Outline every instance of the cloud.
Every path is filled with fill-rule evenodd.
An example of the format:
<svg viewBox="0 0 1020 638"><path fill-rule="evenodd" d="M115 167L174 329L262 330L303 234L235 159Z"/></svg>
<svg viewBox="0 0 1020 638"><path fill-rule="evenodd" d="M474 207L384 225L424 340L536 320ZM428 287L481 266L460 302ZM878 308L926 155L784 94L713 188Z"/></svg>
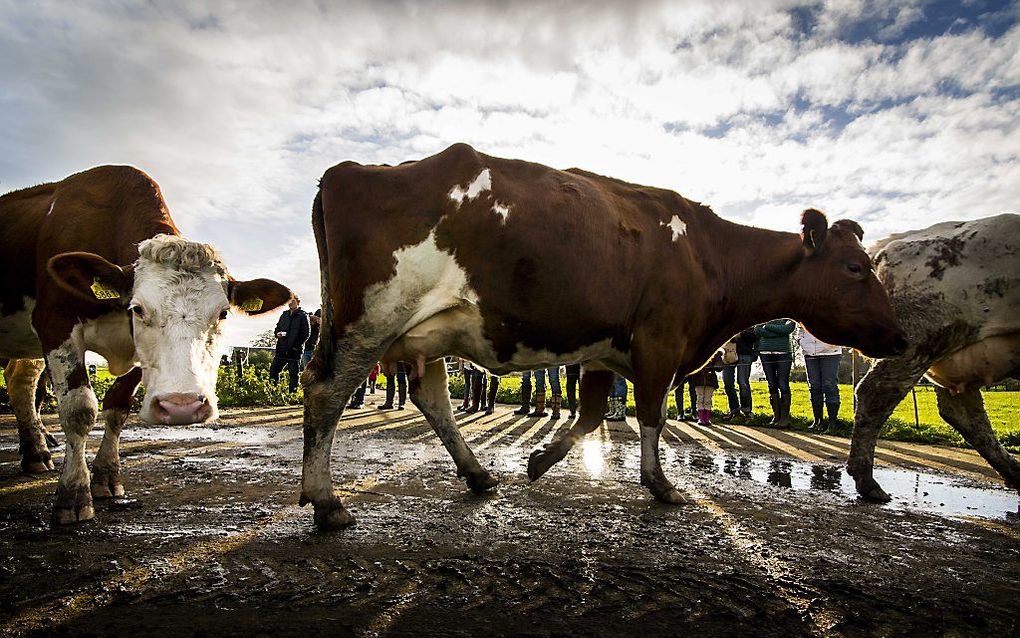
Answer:
<svg viewBox="0 0 1020 638"><path fill-rule="evenodd" d="M317 180L326 168L343 160L391 164L432 154L459 140L490 154L527 159L562 168L577 166L629 180L674 189L732 219L787 230L795 230L799 210L810 205L863 221L870 238L951 218L966 219L1017 209L1020 148L1020 33L1016 8L977 1L947 8L947 3L856 0L740 2L461 2L25 3L0 0L0 118L5 128L4 154L0 154L0 191L51 180L100 163L132 163L160 182L175 219L188 237L216 244L237 277L271 276L301 292L308 309L318 304L318 274L309 220ZM273 318L233 321L227 335L237 343L268 327Z"/></svg>

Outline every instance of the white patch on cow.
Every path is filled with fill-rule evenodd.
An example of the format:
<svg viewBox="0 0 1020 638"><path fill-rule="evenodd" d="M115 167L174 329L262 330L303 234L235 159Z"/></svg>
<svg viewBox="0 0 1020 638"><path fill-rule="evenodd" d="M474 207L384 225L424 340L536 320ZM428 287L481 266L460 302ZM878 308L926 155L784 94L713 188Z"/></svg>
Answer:
<svg viewBox="0 0 1020 638"><path fill-rule="evenodd" d="M69 336L61 345L46 353L46 360L53 386L54 393L59 403L68 392L68 379L73 370L77 367L84 364L83 358L84 352L81 335L82 329L80 324L74 328Z"/></svg>
<svg viewBox="0 0 1020 638"><path fill-rule="evenodd" d="M449 198L457 202L458 207L466 201L473 199L485 191L490 191L492 186L490 169L484 168L474 179L465 190L459 184L454 186L449 193Z"/></svg>
<svg viewBox="0 0 1020 638"><path fill-rule="evenodd" d="M495 201L492 207L493 212L500 216L501 224L505 224L507 219L510 212L510 207L508 204L504 204L498 201Z"/></svg>
<svg viewBox="0 0 1020 638"><path fill-rule="evenodd" d="M96 352L107 360L110 372L115 376L120 376L131 370L136 364L134 340L131 331L130 318L126 312L113 312L85 322L83 329L83 336L86 349Z"/></svg>
<svg viewBox="0 0 1020 638"><path fill-rule="evenodd" d="M670 228L673 242L676 242L682 236L686 236L686 224L682 221L678 215L674 215L668 224L665 222L660 222L660 226Z"/></svg>
<svg viewBox="0 0 1020 638"><path fill-rule="evenodd" d="M0 357L11 359L40 358L43 354L41 345L37 334L32 324L32 313L35 306L35 300L23 295L23 309L9 315L0 315Z"/></svg>
<svg viewBox="0 0 1020 638"><path fill-rule="evenodd" d="M220 337L220 313L229 307L226 291L226 272L218 257L210 247L173 236L158 236L140 243L140 256L135 266L131 304L142 306L144 318L133 317L135 357L141 365L146 394L139 417L149 423L156 421L152 412L153 398L168 393L191 393L206 396L212 409L211 419L217 418L217 401L215 391L218 364L217 343Z"/></svg>

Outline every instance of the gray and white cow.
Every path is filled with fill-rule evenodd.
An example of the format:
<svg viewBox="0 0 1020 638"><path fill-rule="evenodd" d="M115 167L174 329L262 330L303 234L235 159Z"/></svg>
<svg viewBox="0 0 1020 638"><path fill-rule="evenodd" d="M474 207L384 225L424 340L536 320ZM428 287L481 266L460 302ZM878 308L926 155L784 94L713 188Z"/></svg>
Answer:
<svg viewBox="0 0 1020 638"><path fill-rule="evenodd" d="M870 500L886 502L891 498L873 478L874 452L879 430L911 388L924 375L934 383L940 413L1002 476L1009 486L1020 489L1020 463L995 439L979 389L1020 374L1020 215L1004 214L968 222L944 222L922 230L894 235L878 242L871 250L879 279L885 286L910 345L904 354L878 361L856 388L857 410L848 466L859 493Z"/></svg>

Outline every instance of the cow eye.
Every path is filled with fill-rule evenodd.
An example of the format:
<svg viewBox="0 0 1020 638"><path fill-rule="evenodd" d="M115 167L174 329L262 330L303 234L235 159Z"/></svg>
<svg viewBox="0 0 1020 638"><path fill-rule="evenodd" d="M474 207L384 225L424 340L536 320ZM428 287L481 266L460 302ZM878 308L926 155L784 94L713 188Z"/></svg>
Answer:
<svg viewBox="0 0 1020 638"><path fill-rule="evenodd" d="M144 309L140 305L136 304L129 305L129 309L137 318L144 320L145 316Z"/></svg>
<svg viewBox="0 0 1020 638"><path fill-rule="evenodd" d="M225 309L220 312L219 318L221 321L226 319L228 315L228 311Z"/></svg>
<svg viewBox="0 0 1020 638"><path fill-rule="evenodd" d="M851 273L858 274L862 271L861 265L857 263L848 263L847 268Z"/></svg>

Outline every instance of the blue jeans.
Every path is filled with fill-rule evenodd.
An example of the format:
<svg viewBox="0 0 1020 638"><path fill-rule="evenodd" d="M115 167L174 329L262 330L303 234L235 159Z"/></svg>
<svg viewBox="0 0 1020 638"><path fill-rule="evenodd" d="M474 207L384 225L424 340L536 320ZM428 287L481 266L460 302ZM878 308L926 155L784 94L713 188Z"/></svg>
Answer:
<svg viewBox="0 0 1020 638"><path fill-rule="evenodd" d="M628 392L627 382L626 378L616 373L609 395L612 398L619 398L626 399Z"/></svg>
<svg viewBox="0 0 1020 638"><path fill-rule="evenodd" d="M534 371L536 393L545 393L546 381L547 374L550 388L554 396L561 396L561 387L559 374L560 370L559 366L555 366L545 369L539 369ZM529 384L532 376L532 371L524 371L522 374L522 384Z"/></svg>
<svg viewBox="0 0 1020 638"><path fill-rule="evenodd" d="M752 395L750 383L750 373L753 360L753 355L738 355L738 363L724 366L723 371L723 376L725 391L727 395L730 411L735 414L738 410L748 413L752 413Z"/></svg>
<svg viewBox="0 0 1020 638"><path fill-rule="evenodd" d="M812 402L821 403L821 402L839 404L840 400L837 378L838 371L842 355L824 355L822 356L804 356L808 383Z"/></svg>
<svg viewBox="0 0 1020 638"><path fill-rule="evenodd" d="M313 351L305 351L302 355L300 367L302 371L308 364L313 354Z"/></svg>
<svg viewBox="0 0 1020 638"><path fill-rule="evenodd" d="M792 365L792 353L786 353L771 354L763 352L760 356L764 373L768 384L770 394L786 397L790 397L790 373Z"/></svg>

